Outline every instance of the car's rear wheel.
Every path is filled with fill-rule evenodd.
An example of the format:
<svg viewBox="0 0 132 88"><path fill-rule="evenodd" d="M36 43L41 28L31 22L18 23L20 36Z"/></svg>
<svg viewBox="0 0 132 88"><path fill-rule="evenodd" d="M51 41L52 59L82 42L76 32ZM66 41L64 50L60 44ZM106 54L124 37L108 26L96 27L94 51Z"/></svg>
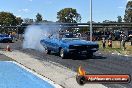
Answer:
<svg viewBox="0 0 132 88"><path fill-rule="evenodd" d="M51 49L50 51L46 46L45 48L45 52L46 54L50 54L51 53Z"/></svg>
<svg viewBox="0 0 132 88"><path fill-rule="evenodd" d="M60 56L62 59L66 58L66 53L65 55L64 49L60 49Z"/></svg>

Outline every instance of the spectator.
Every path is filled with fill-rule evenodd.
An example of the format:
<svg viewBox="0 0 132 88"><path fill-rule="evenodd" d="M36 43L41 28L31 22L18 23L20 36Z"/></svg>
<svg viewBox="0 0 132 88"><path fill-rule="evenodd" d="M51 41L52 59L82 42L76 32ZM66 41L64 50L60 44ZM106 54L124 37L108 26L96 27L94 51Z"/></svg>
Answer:
<svg viewBox="0 0 132 88"><path fill-rule="evenodd" d="M9 37L13 39L12 33L9 33Z"/></svg>
<svg viewBox="0 0 132 88"><path fill-rule="evenodd" d="M121 49L122 47L124 51L125 49L126 38L127 38L124 32L122 32L120 36L121 42Z"/></svg>
<svg viewBox="0 0 132 88"><path fill-rule="evenodd" d="M16 34L17 33L13 32L12 33L13 40L16 40Z"/></svg>
<svg viewBox="0 0 132 88"><path fill-rule="evenodd" d="M108 43L108 47L111 47L112 49L112 33L109 34Z"/></svg>
<svg viewBox="0 0 132 88"><path fill-rule="evenodd" d="M112 40L108 40L108 47L112 48Z"/></svg>
<svg viewBox="0 0 132 88"><path fill-rule="evenodd" d="M132 47L132 37L130 38L131 44Z"/></svg>
<svg viewBox="0 0 132 88"><path fill-rule="evenodd" d="M105 48L106 46L106 41L104 37L102 39L102 44L103 46L101 47Z"/></svg>
<svg viewBox="0 0 132 88"><path fill-rule="evenodd" d="M109 36L108 40L112 40L112 33L110 33Z"/></svg>

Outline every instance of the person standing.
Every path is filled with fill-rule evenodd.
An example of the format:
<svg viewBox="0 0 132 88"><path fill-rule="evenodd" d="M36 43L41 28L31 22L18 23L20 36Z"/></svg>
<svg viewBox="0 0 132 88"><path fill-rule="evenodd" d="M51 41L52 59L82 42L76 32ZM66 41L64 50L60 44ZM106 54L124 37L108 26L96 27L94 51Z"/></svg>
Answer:
<svg viewBox="0 0 132 88"><path fill-rule="evenodd" d="M132 37L130 37L131 47L132 45Z"/></svg>
<svg viewBox="0 0 132 88"><path fill-rule="evenodd" d="M108 40L108 45L111 49L112 47L112 40Z"/></svg>
<svg viewBox="0 0 132 88"><path fill-rule="evenodd" d="M104 37L102 39L102 47L105 48L106 46L106 41Z"/></svg>
<svg viewBox="0 0 132 88"><path fill-rule="evenodd" d="M121 47L124 51L126 49L125 45L126 41L126 37L127 38L124 32L123 33L122 32L120 36L121 38Z"/></svg>
<svg viewBox="0 0 132 88"><path fill-rule="evenodd" d="M112 48L112 33L109 34L108 43L108 47Z"/></svg>

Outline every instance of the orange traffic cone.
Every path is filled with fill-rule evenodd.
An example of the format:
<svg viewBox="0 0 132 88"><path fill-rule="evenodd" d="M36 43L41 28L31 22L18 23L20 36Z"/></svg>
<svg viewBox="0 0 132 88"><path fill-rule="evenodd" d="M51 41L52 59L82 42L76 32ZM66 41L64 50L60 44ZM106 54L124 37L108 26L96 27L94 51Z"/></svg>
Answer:
<svg viewBox="0 0 132 88"><path fill-rule="evenodd" d="M11 50L9 44L8 44L6 48L7 49L5 50L10 52Z"/></svg>

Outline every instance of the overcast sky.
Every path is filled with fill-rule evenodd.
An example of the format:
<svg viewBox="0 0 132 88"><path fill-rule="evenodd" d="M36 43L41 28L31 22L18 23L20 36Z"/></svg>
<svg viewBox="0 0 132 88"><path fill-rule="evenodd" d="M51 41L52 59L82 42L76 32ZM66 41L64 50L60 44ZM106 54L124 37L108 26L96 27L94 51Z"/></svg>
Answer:
<svg viewBox="0 0 132 88"><path fill-rule="evenodd" d="M39 13L44 17L44 19L51 21L57 21L57 12L62 9L65 8L73 8L77 9L78 13L80 13L82 17L82 21L80 22L85 22L89 21L90 15L89 10L90 0L1 0L0 3L0 11L7 11L12 13L17 16L21 16L23 18L29 18L34 19L36 14ZM115 21L117 20L117 16L121 16L124 17L127 1L131 1L129 0L92 0L93 2L93 21L100 22L104 21L105 20L110 20Z"/></svg>

